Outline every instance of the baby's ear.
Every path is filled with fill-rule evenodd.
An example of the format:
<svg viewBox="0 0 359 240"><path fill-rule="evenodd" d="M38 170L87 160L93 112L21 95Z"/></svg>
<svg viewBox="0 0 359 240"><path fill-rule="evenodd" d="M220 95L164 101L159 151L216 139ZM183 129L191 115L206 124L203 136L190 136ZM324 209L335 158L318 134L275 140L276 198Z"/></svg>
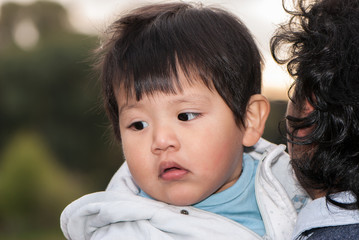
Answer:
<svg viewBox="0 0 359 240"><path fill-rule="evenodd" d="M265 124L269 114L270 110L270 105L268 100L263 95L259 94L254 94L256 95L252 95L248 103L246 112L245 121L245 126L243 138L243 145L247 147L253 146L259 140L262 135L264 131Z"/></svg>

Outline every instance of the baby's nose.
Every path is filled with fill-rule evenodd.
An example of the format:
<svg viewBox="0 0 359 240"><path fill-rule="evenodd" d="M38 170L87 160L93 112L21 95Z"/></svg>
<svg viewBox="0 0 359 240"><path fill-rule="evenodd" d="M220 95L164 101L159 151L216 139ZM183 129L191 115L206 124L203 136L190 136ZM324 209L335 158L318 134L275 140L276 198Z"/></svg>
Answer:
<svg viewBox="0 0 359 240"><path fill-rule="evenodd" d="M170 126L166 126L162 125L162 126L155 127L153 130L153 138L152 142L151 151L155 154L159 154L164 151L174 150L178 150L180 146L180 142L179 141L175 129Z"/></svg>

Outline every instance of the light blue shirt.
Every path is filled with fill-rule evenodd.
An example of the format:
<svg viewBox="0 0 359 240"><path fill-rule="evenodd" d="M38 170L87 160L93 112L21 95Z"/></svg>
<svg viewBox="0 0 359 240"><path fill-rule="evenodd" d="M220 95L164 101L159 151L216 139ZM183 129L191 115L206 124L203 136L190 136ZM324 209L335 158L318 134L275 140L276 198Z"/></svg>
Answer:
<svg viewBox="0 0 359 240"><path fill-rule="evenodd" d="M258 160L255 160L247 154L243 154L243 171L236 183L229 188L221 192L212 195L200 202L193 205L194 207L226 217L237 222L250 229L261 236L265 235L265 228L257 203L255 193L255 175L258 164ZM147 194L140 190L139 196L150 198Z"/></svg>
<svg viewBox="0 0 359 240"><path fill-rule="evenodd" d="M247 154L243 154L243 171L236 183L229 188L221 192L212 195L200 202L192 206L224 216L233 220L252 230L261 236L265 235L265 229L263 221L260 214L255 195L255 177L258 161L252 158Z"/></svg>

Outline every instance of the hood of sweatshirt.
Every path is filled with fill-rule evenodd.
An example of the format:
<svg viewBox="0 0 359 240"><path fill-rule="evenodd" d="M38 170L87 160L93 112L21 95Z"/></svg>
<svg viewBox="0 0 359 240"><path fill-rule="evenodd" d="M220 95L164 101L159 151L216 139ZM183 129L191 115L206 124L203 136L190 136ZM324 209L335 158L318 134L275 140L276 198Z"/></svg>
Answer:
<svg viewBox="0 0 359 240"><path fill-rule="evenodd" d="M61 215L61 228L66 238L71 240L104 239L232 239L238 238L251 240L263 238L238 223L224 217L189 206L175 206L139 196L139 188L135 183L125 162L114 175L105 191L88 194L76 200L67 206ZM253 147L244 150L254 158L260 160L260 165L257 170L256 183L256 192L258 204L264 221L267 233L264 239L288 239L292 232L297 215L296 210L301 208L306 202L305 194L299 189L290 168L288 155L284 152L285 146L277 146L262 139Z"/></svg>

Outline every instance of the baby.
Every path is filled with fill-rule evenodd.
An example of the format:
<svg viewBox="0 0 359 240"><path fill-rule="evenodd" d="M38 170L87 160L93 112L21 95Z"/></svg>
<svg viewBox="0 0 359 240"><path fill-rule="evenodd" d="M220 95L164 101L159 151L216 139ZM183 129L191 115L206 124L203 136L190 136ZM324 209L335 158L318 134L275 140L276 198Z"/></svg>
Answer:
<svg viewBox="0 0 359 240"><path fill-rule="evenodd" d="M104 102L116 136L121 143L126 161L112 179L106 191L87 195L69 205L61 216L62 229L67 239L276 239L287 239L291 234L297 215L296 211L305 201L293 180L284 146L277 146L261 139L269 112L269 103L261 93L261 56L249 31L239 19L224 10L185 3L150 4L134 10L116 21L109 29L109 37L100 48L99 63L104 93Z"/></svg>

